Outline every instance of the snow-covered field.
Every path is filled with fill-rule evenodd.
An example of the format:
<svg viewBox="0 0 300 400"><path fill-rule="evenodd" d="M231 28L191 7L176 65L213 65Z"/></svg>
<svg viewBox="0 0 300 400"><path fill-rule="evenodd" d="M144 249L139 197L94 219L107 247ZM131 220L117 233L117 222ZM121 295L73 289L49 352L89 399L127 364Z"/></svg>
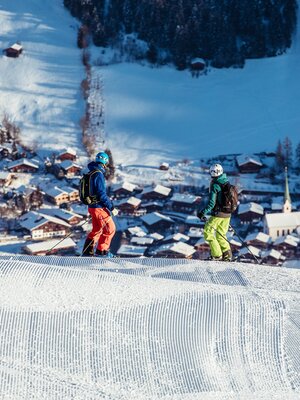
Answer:
<svg viewBox="0 0 300 400"><path fill-rule="evenodd" d="M37 399L96 400L102 399L171 400L209 399L220 400L298 399L300 395L300 312L299 303L300 271L243 264L212 263L184 260L149 259L107 260L56 257L2 256L0 260L0 338L0 399L29 400Z"/></svg>
<svg viewBox="0 0 300 400"><path fill-rule="evenodd" d="M7 48L17 41L21 42L24 48L24 53L17 59L8 58L1 54L0 59L0 121L6 112L21 128L23 142L30 144L35 144L40 153L63 149L68 146L75 147L79 154L85 154L82 148L79 121L84 113L85 106L80 91L80 83L84 76L84 72L80 57L80 51L76 45L77 23L63 7L62 1L58 0L12 0L1 0L0 5L0 49Z"/></svg>

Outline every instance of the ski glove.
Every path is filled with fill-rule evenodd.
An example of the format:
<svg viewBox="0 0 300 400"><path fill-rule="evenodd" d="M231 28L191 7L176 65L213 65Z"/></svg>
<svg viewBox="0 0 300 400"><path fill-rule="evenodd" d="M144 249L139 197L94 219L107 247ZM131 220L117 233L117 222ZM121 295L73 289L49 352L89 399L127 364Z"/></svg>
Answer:
<svg viewBox="0 0 300 400"><path fill-rule="evenodd" d="M204 211L199 211L197 215L200 220L205 221L206 221L207 218L206 217L204 213L202 212Z"/></svg>
<svg viewBox="0 0 300 400"><path fill-rule="evenodd" d="M111 215L113 216L117 216L119 212L118 209L114 208L111 210Z"/></svg>

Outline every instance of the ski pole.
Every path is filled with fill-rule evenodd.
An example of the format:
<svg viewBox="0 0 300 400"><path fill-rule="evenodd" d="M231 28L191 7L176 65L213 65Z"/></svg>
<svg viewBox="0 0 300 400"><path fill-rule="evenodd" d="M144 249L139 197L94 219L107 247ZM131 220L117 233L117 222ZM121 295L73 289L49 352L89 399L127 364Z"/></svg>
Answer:
<svg viewBox="0 0 300 400"><path fill-rule="evenodd" d="M247 248L249 252L253 257L257 264L261 264L261 263L258 259L253 253L248 246L240 236L231 225L229 225L229 229L233 231L234 233L245 247Z"/></svg>
<svg viewBox="0 0 300 400"><path fill-rule="evenodd" d="M72 235L73 232L70 232L70 233L58 242L47 251L45 255L47 255L57 246ZM83 226L90 221L90 217L88 217L88 219L82 224L78 226L81 227Z"/></svg>

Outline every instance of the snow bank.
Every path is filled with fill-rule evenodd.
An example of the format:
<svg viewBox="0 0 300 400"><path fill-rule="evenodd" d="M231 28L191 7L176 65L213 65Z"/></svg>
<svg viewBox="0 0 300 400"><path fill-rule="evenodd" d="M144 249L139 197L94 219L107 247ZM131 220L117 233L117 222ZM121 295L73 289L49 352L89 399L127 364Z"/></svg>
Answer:
<svg viewBox="0 0 300 400"><path fill-rule="evenodd" d="M54 257L8 256L1 255L0 260L0 320L0 386L2 399L140 399L253 399L254 393L256 399L295 399L299 397L300 387L299 327L300 321L299 295L300 271L252 265L215 263L184 260L158 259L118 259L110 260Z"/></svg>

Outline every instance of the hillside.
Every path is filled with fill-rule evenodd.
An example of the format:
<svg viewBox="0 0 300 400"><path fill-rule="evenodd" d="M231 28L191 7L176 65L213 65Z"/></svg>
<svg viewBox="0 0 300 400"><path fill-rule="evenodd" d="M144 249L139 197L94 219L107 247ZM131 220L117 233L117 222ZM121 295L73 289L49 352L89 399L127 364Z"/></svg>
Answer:
<svg viewBox="0 0 300 400"><path fill-rule="evenodd" d="M107 399L166 400L215 399L219 400L274 399L298 399L300 390L300 361L298 349L300 344L299 271L255 265L214 263L184 260L148 259L109 260L49 257L0 257L0 319L0 355L1 399L63 399L92 400Z"/></svg>

